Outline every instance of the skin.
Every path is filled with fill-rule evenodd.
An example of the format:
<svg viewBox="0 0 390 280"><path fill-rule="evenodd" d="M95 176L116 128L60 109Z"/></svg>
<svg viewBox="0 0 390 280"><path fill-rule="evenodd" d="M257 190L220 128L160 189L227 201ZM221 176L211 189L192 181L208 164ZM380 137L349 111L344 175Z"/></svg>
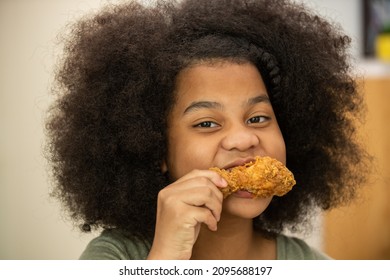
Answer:
<svg viewBox="0 0 390 280"><path fill-rule="evenodd" d="M253 231L252 219L262 213L268 206L272 198L252 198L248 192L235 193L224 200L218 188L226 187L226 182L217 173L207 170L211 167L230 168L238 165L242 165L251 160L256 156L271 156L285 164L286 158L285 143L269 100L267 91L259 71L250 63L239 64L221 61L220 63L199 63L185 69L178 75L176 87L177 100L168 117L168 154L162 166L163 171L168 171L173 183L159 192L158 199L156 229L153 243L148 259L276 259L276 245L275 240L266 239Z"/></svg>

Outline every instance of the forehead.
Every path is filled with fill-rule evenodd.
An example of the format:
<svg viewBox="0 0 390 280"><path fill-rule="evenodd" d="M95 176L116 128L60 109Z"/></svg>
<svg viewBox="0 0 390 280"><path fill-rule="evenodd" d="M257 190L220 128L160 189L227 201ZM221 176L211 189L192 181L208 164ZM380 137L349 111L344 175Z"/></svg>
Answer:
<svg viewBox="0 0 390 280"><path fill-rule="evenodd" d="M260 102L270 104L267 91L260 73L256 67L249 63L227 63L209 64L200 64L189 67L181 71L176 80L175 100L169 114L169 119L175 116L180 118L190 111L193 112L208 108L226 112L239 110Z"/></svg>
<svg viewBox="0 0 390 280"><path fill-rule="evenodd" d="M267 94L267 92L261 75L257 68L252 63L242 63L221 62L217 63L205 63L193 65L182 70L177 77L175 92L177 101L188 98L211 98L214 96L228 97L229 96L243 96L249 94Z"/></svg>

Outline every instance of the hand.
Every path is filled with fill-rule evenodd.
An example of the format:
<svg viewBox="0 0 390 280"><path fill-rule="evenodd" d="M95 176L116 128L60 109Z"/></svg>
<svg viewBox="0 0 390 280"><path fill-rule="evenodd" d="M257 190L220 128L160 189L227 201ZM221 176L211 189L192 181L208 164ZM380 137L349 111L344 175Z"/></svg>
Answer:
<svg viewBox="0 0 390 280"><path fill-rule="evenodd" d="M222 209L223 194L217 188L222 188L227 186L227 182L219 175L215 172L207 170L194 170L160 191L158 195L157 208L156 229L153 244L148 259L190 259L193 246L197 239L199 232L202 223L206 224L209 229L213 231L217 231L217 222L219 221Z"/></svg>

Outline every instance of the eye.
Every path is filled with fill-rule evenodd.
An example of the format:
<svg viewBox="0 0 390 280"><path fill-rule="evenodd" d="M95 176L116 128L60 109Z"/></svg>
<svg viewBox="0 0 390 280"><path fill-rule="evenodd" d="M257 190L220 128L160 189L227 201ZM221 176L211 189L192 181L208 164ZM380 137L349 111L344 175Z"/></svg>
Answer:
<svg viewBox="0 0 390 280"><path fill-rule="evenodd" d="M263 123L269 120L269 117L263 116L257 116L250 118L247 122L248 124L257 123Z"/></svg>
<svg viewBox="0 0 390 280"><path fill-rule="evenodd" d="M209 121L206 121L202 122L198 124L194 125L194 127L203 128L213 128L218 127L218 124L214 123L216 122Z"/></svg>

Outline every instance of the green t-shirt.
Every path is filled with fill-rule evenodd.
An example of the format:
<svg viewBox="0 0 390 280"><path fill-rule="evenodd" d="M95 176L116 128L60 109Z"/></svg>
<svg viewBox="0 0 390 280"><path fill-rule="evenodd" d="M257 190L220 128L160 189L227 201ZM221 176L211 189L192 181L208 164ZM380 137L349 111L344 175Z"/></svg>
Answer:
<svg viewBox="0 0 390 280"><path fill-rule="evenodd" d="M130 239L117 230L104 230L101 234L90 242L80 257L80 259L89 260L143 260L147 258L152 243L149 241L134 237ZM283 235L278 235L276 239L277 249L277 260L317 260L330 259L328 256L310 247L307 243L300 239Z"/></svg>

